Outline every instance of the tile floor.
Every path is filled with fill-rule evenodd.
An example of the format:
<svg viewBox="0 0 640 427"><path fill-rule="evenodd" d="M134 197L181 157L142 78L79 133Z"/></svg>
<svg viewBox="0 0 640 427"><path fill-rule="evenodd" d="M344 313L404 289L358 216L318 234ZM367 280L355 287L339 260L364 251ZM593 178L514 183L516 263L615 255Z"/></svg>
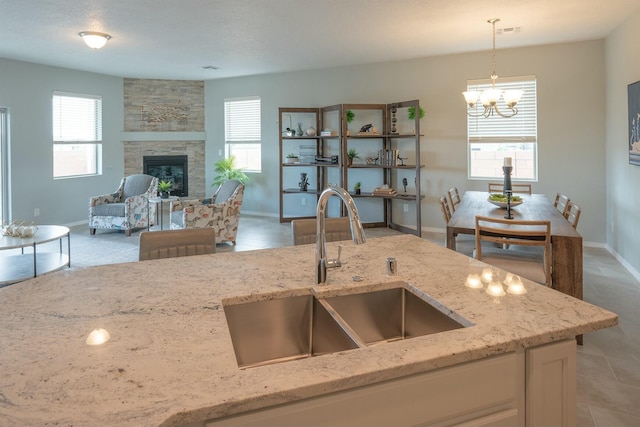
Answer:
<svg viewBox="0 0 640 427"><path fill-rule="evenodd" d="M604 248L584 248L584 300L619 314L619 326L584 335L584 345L578 347L577 371L578 375L577 386L578 426L593 427L640 426L640 308L640 283ZM124 233L98 230L96 236L89 236L86 225L71 227L71 240L72 268L84 267L93 265L137 261L138 251L139 231L127 238ZM240 222L237 245L221 244L217 246L217 252L243 251L292 245L290 223L282 224L275 218L244 215ZM365 229L368 238L398 233L388 228ZM444 233L426 235L423 237L440 245L444 245Z"/></svg>

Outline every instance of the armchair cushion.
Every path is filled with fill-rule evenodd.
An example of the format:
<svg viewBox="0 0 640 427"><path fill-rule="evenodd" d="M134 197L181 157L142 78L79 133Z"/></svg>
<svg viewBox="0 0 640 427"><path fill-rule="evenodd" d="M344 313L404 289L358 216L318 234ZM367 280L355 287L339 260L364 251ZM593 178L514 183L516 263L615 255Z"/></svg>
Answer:
<svg viewBox="0 0 640 427"><path fill-rule="evenodd" d="M100 204L93 207L93 215L98 216L112 216L125 217L125 203L107 203L105 204Z"/></svg>
<svg viewBox="0 0 640 427"><path fill-rule="evenodd" d="M142 195L146 193L150 186L151 182L154 177L148 175L142 174L138 174L136 175L132 175L127 177L124 184L123 189L122 187L121 201L130 197Z"/></svg>

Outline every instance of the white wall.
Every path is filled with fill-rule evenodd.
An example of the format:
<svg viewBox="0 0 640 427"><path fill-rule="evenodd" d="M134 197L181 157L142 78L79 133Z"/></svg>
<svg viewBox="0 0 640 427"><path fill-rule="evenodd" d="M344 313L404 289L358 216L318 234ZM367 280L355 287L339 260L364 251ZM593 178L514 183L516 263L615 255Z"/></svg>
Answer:
<svg viewBox="0 0 640 427"><path fill-rule="evenodd" d="M213 181L213 165L224 146L223 98L258 95L263 99L263 174L253 175L245 197L244 210L278 216L278 107L321 106L342 103L383 103L419 99L426 113L422 123L423 138L421 158L426 165L422 175L422 187L425 194L422 223L424 228L445 228L436 198L455 184L461 191L486 188L486 181L467 181L466 127L465 106L461 93L465 89L467 79L489 77L490 51L363 66L206 81L205 87L207 146L206 150L207 184ZM11 116L13 218L38 222L66 224L86 220L88 196L113 191L123 173L123 153L121 139L123 124L123 99L121 78L0 59L0 105L9 107ZM568 195L584 207L579 229L587 242L605 242L605 108L604 41L583 42L497 51L498 73L504 76L536 74L538 79L540 181L534 185L535 191L552 197L558 190ZM51 94L53 90L99 93L103 96L104 118L104 172L103 176L53 181L52 176L51 121ZM32 210L40 207L41 216L34 219Z"/></svg>
<svg viewBox="0 0 640 427"><path fill-rule="evenodd" d="M467 156L465 104L461 92L465 89L467 79L486 78L490 75L490 52L445 56L364 66L207 81L205 100L207 107L208 165L218 159L217 152L224 148L224 131L222 125L224 97L258 95L262 98L263 120L263 174L252 176L243 209L278 216L278 107L317 107L342 103L383 103L419 99L426 113L420 127L423 133L421 159L427 165L422 174L422 187L426 197L423 203L423 227L443 229L444 225L436 198L455 184L462 191L473 189L486 190L486 181L468 181L467 176ZM535 191L553 197L557 191L567 194L584 208L579 230L587 241L604 243L605 237L605 172L604 45L603 41L582 42L497 51L497 72L502 75L536 75L538 80L539 182L534 184Z"/></svg>
<svg viewBox="0 0 640 427"><path fill-rule="evenodd" d="M88 200L90 196L109 193L115 190L123 174L123 146L120 138L123 127L123 87L121 78L9 60L0 59L0 105L8 107L10 116L9 146L10 150L12 220L34 221L38 224L61 224L88 219ZM53 180L52 118L52 95L54 90L103 95L103 175L81 178ZM40 208L40 217L34 217L34 208Z"/></svg>
<svg viewBox="0 0 640 427"><path fill-rule="evenodd" d="M637 271L640 271L640 226L638 220L640 213L640 166L630 165L628 161L628 141L629 137L627 122L628 107L627 102L627 85L640 80L640 51L637 44L640 39L640 11L633 15L611 35L606 39L606 164L607 244Z"/></svg>

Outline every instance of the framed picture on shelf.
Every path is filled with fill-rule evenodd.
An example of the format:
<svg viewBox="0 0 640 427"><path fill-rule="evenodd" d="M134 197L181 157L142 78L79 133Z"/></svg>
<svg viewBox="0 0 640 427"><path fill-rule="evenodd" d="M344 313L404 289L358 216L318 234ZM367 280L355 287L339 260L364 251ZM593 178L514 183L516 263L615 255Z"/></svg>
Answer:
<svg viewBox="0 0 640 427"><path fill-rule="evenodd" d="M640 165L640 81L628 85L628 116L629 138L628 142L629 156L629 163L633 165Z"/></svg>

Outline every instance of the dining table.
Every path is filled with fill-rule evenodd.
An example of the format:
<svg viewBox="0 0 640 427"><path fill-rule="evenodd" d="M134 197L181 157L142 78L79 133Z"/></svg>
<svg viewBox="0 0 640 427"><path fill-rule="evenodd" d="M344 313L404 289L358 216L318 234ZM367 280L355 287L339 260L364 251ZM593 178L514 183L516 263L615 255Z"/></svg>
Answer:
<svg viewBox="0 0 640 427"><path fill-rule="evenodd" d="M551 237L551 262L552 288L578 299L583 299L583 264L582 237L563 215L544 194L517 194L523 202L510 208L513 219L522 220L549 220ZM456 236L460 234L475 235L475 216L483 216L499 218L505 218L506 209L492 204L489 200L490 193L479 191L466 191L447 224L446 230L447 234L446 239L447 248L456 250Z"/></svg>

